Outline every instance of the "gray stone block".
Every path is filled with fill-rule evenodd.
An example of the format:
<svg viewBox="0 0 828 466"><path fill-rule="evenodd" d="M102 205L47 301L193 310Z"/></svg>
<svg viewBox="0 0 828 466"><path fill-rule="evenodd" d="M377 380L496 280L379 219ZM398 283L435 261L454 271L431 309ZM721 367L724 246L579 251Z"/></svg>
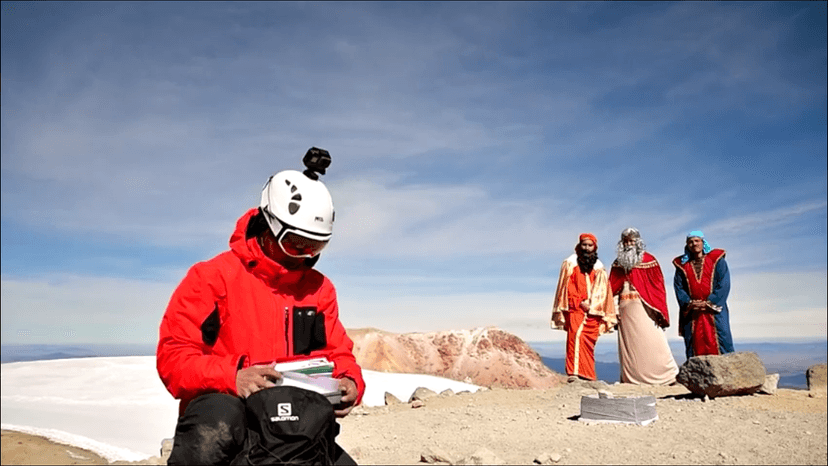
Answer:
<svg viewBox="0 0 828 466"><path fill-rule="evenodd" d="M580 412L579 420L587 422L591 421L598 422L619 422L645 425L657 419L656 400L654 396L629 397L617 398L596 394L581 397Z"/></svg>

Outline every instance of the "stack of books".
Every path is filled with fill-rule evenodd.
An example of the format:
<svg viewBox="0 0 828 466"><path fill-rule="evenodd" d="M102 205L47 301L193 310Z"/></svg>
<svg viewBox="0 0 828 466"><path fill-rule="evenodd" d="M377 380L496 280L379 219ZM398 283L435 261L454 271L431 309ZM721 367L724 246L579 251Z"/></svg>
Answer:
<svg viewBox="0 0 828 466"><path fill-rule="evenodd" d="M341 393L339 387L339 380L332 377L332 373L335 365L326 358L315 358L306 360L276 363L274 367L283 376L277 384L278 385L292 386L316 392L321 394L327 398L332 404L337 405L341 400Z"/></svg>

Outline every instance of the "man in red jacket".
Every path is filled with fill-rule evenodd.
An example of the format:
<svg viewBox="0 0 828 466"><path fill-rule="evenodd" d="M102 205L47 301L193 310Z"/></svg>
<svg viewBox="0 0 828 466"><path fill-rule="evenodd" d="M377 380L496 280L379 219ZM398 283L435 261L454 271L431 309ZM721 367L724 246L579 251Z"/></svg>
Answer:
<svg viewBox="0 0 828 466"><path fill-rule="evenodd" d="M331 159L326 151L312 148L304 159L308 168L304 173L290 170L277 173L269 178L263 189L259 207L251 209L240 218L230 239L230 250L192 266L173 294L161 323L157 355L157 370L168 391L180 401L178 423L169 464L227 464L242 449L246 434L244 398L262 389L275 386L282 375L274 369L274 363L323 357L334 363L333 377L339 380L342 397L334 412L337 417L344 417L360 402L365 389L361 370L352 352L353 344L339 319L336 293L331 281L313 267L331 237L334 214L331 196L316 174L324 172ZM340 447L336 464L356 464ZM307 163L311 155L328 159L321 167Z"/></svg>

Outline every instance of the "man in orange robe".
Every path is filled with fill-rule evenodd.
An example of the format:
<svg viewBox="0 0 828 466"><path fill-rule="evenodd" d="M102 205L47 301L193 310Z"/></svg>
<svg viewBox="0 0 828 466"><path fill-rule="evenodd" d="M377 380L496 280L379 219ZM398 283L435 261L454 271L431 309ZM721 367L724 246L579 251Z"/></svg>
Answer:
<svg viewBox="0 0 828 466"><path fill-rule="evenodd" d="M562 264L551 318L551 327L567 331L566 360L566 370L571 382L578 379L596 380L594 353L595 344L599 335L612 332L617 323L615 304L608 283L607 273L597 254L597 238L588 232L580 236L573 255L567 258Z"/></svg>

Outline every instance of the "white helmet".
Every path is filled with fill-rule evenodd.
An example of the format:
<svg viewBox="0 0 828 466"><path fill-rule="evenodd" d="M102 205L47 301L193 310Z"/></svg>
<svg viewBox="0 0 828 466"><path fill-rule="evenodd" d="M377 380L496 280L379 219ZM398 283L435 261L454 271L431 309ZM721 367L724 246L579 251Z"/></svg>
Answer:
<svg viewBox="0 0 828 466"><path fill-rule="evenodd" d="M285 253L294 257L313 257L319 254L332 236L332 229L335 213L330 193L321 181L311 179L300 171L286 170L272 175L263 187L260 207L267 222ZM298 249L290 247L298 245Z"/></svg>

